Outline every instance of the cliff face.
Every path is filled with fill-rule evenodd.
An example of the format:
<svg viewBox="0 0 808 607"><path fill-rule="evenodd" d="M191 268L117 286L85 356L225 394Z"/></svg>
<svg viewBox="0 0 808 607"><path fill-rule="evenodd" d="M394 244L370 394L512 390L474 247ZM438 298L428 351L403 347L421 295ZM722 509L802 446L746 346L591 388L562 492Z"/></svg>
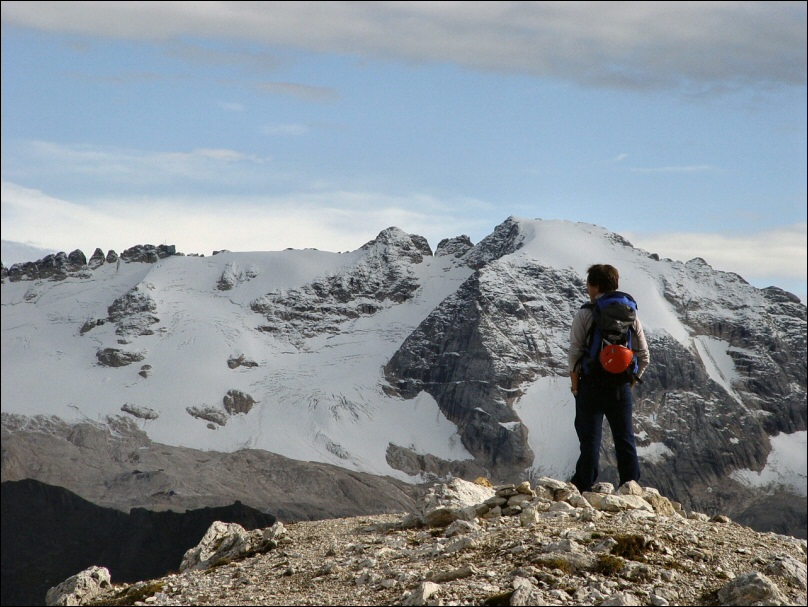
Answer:
<svg viewBox="0 0 808 607"><path fill-rule="evenodd" d="M356 251L338 254L310 250L247 254L224 252L209 258L179 256L172 248L134 247L118 258L97 252L87 264L81 251L9 269L3 284L3 481L31 478L67 486L92 501L119 508L224 505L234 498L298 518L347 515L372 492L355 488L377 478L379 513L407 498L400 487L452 476L514 482L549 475L569 479L577 454L566 359L571 318L585 300L584 277L588 264L609 261L621 270L621 288L636 296L653 360L635 394L635 424L644 482L696 510L726 514L762 529L806 536L805 468L786 473L776 464L806 433L806 306L778 288L756 289L737 275L715 271L702 260L674 262L635 248L622 237L592 225L509 218L475 246L463 236L442 241L433 253L424 239L392 227ZM253 480L282 477L314 479L306 496L291 504L276 488L290 485ZM601 480L617 481L611 444L604 439ZM325 465L342 469L345 484L327 485Z"/></svg>

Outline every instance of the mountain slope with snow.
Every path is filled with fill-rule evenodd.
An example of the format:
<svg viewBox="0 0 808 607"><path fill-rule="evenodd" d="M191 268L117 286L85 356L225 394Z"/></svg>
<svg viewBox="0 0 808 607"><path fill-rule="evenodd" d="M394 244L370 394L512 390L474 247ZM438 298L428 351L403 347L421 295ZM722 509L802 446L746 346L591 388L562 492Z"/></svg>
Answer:
<svg viewBox="0 0 808 607"><path fill-rule="evenodd" d="M4 416L52 416L70 423L106 424L109 419L128 417L156 444L221 452L255 449L413 482L435 475L487 475L499 481L544 474L562 478L571 474L578 453L565 364L572 315L585 300L584 276L590 263L613 263L621 272L621 289L635 295L651 349L652 363L635 395L636 428L645 481L702 510L743 511L776 490L761 479L776 479L777 489L805 496L805 467L781 455L806 442L806 307L784 290L754 288L737 275L715 271L699 258L686 263L660 259L595 225L510 218L474 247L464 236L440 242L434 254L424 239L391 227L357 251L339 254L314 250L246 253L223 252L210 257L150 253L95 256L85 265L78 254L30 268L10 267L2 285L2 399ZM604 465L613 464L608 433L604 435Z"/></svg>

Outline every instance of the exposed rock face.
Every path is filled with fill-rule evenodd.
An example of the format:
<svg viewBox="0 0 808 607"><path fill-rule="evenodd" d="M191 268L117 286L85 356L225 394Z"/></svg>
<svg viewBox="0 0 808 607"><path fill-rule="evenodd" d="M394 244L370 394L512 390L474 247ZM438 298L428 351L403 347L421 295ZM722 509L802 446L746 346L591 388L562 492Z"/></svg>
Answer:
<svg viewBox="0 0 808 607"><path fill-rule="evenodd" d="M159 416L159 412L147 407L136 406L126 402L121 408L122 411L140 419L147 420L157 419Z"/></svg>
<svg viewBox="0 0 808 607"><path fill-rule="evenodd" d="M81 605L95 598L105 589L110 587L110 574L106 568L93 566L69 578L60 584L48 590L45 599L45 606Z"/></svg>
<svg viewBox="0 0 808 607"><path fill-rule="evenodd" d="M734 579L718 591L718 598L722 605L784 605L788 603L788 599L780 590L777 584L763 573L755 571L746 573Z"/></svg>
<svg viewBox="0 0 808 607"><path fill-rule="evenodd" d="M79 250L75 250L68 255L63 252L48 255L37 262L25 262L12 265L8 270L8 279L12 282L22 280L36 280L47 279L60 280L65 278L71 273L79 272L87 263L85 255Z"/></svg>
<svg viewBox="0 0 808 607"><path fill-rule="evenodd" d="M223 404L225 409L229 414L233 415L241 413L248 413L255 404L255 400L250 395L235 389L230 389L223 398Z"/></svg>
<svg viewBox="0 0 808 607"><path fill-rule="evenodd" d="M88 263L87 264L90 269L93 270L99 267L105 263L106 259L103 252L100 248L96 248Z"/></svg>
<svg viewBox="0 0 808 607"><path fill-rule="evenodd" d="M84 335L97 327L103 326L108 322L114 323L116 327L115 333L119 337L118 342L122 344L129 343L133 338L143 335L154 335L152 326L159 323L160 319L155 315L157 305L153 298L143 289L149 286L142 287L137 285L114 301L107 309L108 316L104 318L92 319L85 322L80 329L80 335Z"/></svg>
<svg viewBox="0 0 808 607"><path fill-rule="evenodd" d="M120 298L116 299L108 309L108 320L117 325L116 334L120 336L131 338L141 335L153 335L152 325L159 323L159 319L154 314L157 308L156 303L150 295L137 285Z"/></svg>
<svg viewBox="0 0 808 607"><path fill-rule="evenodd" d="M462 478L475 478L487 474L487 469L472 461L466 460L446 460L430 454L420 454L409 448L389 443L386 452L386 460L390 466L413 476L423 474L426 478L439 479L456 476Z"/></svg>
<svg viewBox="0 0 808 607"><path fill-rule="evenodd" d="M259 275L260 273L259 269L253 266L243 268L234 262L228 263L217 284L217 289L224 291L231 289L239 284L246 282ZM215 255L220 252L214 252Z"/></svg>
<svg viewBox="0 0 808 607"><path fill-rule="evenodd" d="M513 253L520 249L524 243L524 236L521 232L518 221L509 217L505 222L496 227L494 231L471 250L466 258L467 264L476 269L481 267L492 261Z"/></svg>
<svg viewBox="0 0 808 607"><path fill-rule="evenodd" d="M186 410L190 416L210 422L222 426L226 426L228 419L228 413L215 407L207 406L190 406L186 408Z"/></svg>
<svg viewBox="0 0 808 607"><path fill-rule="evenodd" d="M144 245L138 245L125 250L120 254L120 258L127 262L133 262L154 263L161 259L178 254L174 245L162 245L156 246L149 244Z"/></svg>
<svg viewBox="0 0 808 607"><path fill-rule="evenodd" d="M61 280L70 275L81 275L82 270L95 270L105 263L116 263L119 255L113 250L109 250L105 258L101 249L97 247L89 261L81 250L77 249L68 254L62 252L48 255L37 261L26 262L14 264L7 269L3 265L3 279L7 278L12 282L23 280L41 280L46 279ZM177 254L175 245L160 245L156 247L148 244L135 246L123 252L120 257L128 262L140 262L153 263L163 258Z"/></svg>
<svg viewBox="0 0 808 607"><path fill-rule="evenodd" d="M99 365L110 367L119 367L126 366L135 362L142 361L146 356L141 352L129 352L114 348L107 348L97 351L96 356Z"/></svg>
<svg viewBox="0 0 808 607"><path fill-rule="evenodd" d="M492 262L479 270L453 295L448 298L411 334L385 367L387 379L403 396L412 397L423 389L434 397L447 417L458 425L464 446L475 455L480 466L492 469L495 478L516 479L533 460L533 453L527 445L527 434L511 405L522 393L520 387L542 375L566 373L566 352L562 347L567 337L576 299L571 295L581 288L580 277L547 268ZM502 243L496 241L494 249L500 250Z"/></svg>
<svg viewBox="0 0 808 607"><path fill-rule="evenodd" d="M342 324L361 315L373 315L386 303L400 303L411 298L419 286L411 265L421 263L424 257L433 255L424 237L407 234L397 228L388 228L360 249L366 253L357 264L334 275L316 280L300 289L292 289L279 293L270 293L252 302L250 309L265 316L268 323L259 328L293 341L325 333L337 334Z"/></svg>
<svg viewBox="0 0 808 607"><path fill-rule="evenodd" d="M469 250L473 248L473 244L467 235L462 235L457 237L444 239L439 242L435 251L435 256L451 255L458 258L464 256Z"/></svg>
<svg viewBox="0 0 808 607"><path fill-rule="evenodd" d="M270 527L260 530L248 531L236 523L224 523L216 520L211 526L197 546L188 550L184 555L179 567L180 572L191 570L204 570L219 563L241 558L253 554L266 552L277 547L278 541L285 533L285 527L281 522L277 522Z"/></svg>
<svg viewBox="0 0 808 607"><path fill-rule="evenodd" d="M233 369L237 368L241 366L249 368L257 367L258 363L254 361L246 359L245 355L241 354L237 355L233 355L227 360L227 364L229 368Z"/></svg>

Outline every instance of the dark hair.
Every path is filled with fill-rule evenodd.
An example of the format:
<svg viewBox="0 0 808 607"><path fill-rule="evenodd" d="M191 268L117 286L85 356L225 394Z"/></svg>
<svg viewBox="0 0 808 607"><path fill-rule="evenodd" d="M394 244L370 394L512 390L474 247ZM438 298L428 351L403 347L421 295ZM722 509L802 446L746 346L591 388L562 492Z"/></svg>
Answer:
<svg viewBox="0 0 808 607"><path fill-rule="evenodd" d="M619 288L619 272L615 267L607 264L594 264L587 269L587 282L589 285L596 286L601 293L607 293L615 291Z"/></svg>

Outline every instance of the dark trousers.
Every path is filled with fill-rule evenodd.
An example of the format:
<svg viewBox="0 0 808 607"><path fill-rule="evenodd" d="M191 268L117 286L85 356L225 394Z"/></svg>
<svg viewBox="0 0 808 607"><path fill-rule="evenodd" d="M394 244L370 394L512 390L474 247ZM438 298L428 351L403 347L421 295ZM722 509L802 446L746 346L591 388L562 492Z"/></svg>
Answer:
<svg viewBox="0 0 808 607"><path fill-rule="evenodd" d="M598 476L603 417L607 418L613 437L617 459L620 485L631 480L639 481L640 473L632 423L633 400L630 385L626 383L617 385L592 380L584 381L580 384L576 402L575 428L579 439L580 453L572 483L581 491L590 491Z"/></svg>

